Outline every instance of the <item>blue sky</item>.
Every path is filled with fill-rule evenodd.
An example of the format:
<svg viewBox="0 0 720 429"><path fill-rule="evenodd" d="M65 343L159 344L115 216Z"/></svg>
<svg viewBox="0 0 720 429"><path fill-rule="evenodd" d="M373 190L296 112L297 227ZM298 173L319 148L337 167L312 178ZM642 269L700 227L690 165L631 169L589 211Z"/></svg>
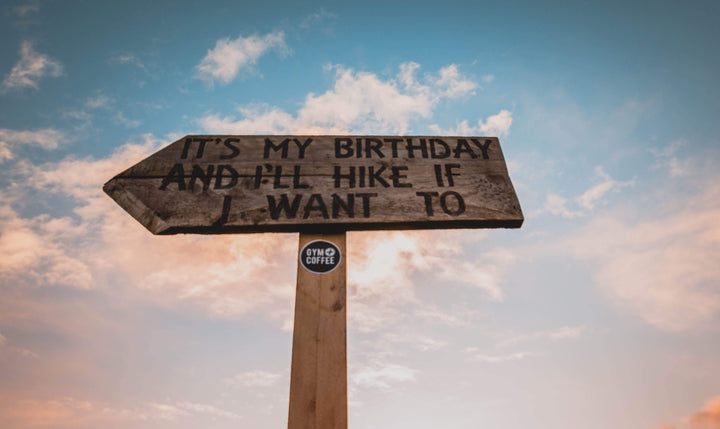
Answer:
<svg viewBox="0 0 720 429"><path fill-rule="evenodd" d="M527 221L520 230L349 233L348 330L351 428L630 428L669 429L720 428L720 185L717 119L720 115L719 6L713 2L445 2L365 2L353 6L322 3L7 1L0 6L0 377L0 426L70 428L281 427L286 424L297 235L290 234L153 237L100 191L104 181L186 133L498 135Z"/></svg>

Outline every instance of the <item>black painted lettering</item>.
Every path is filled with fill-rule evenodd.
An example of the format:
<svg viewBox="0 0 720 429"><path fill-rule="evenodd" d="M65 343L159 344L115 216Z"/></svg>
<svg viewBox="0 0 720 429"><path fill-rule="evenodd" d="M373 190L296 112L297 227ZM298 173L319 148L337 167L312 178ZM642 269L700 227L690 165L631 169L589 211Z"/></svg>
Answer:
<svg viewBox="0 0 720 429"><path fill-rule="evenodd" d="M277 165L276 167L275 165L274 178L273 185L274 189L280 189L289 188L289 185L286 185L281 183L282 177L282 167L281 165Z"/></svg>
<svg viewBox="0 0 720 429"><path fill-rule="evenodd" d="M356 138L356 157L358 158L362 158L362 138Z"/></svg>
<svg viewBox="0 0 720 429"><path fill-rule="evenodd" d="M159 190L165 190L170 183L177 183L178 189L181 191L186 189L184 169L183 170L183 165L178 163L174 165L168 173L163 179L159 188Z"/></svg>
<svg viewBox="0 0 720 429"><path fill-rule="evenodd" d="M369 183L369 187L375 187L375 181L379 182L382 186L386 188L390 187L389 183L380 176L385 171L386 167L382 165L379 170L375 171L373 166L369 166L368 169Z"/></svg>
<svg viewBox="0 0 720 429"><path fill-rule="evenodd" d="M300 183L301 173L301 166L297 165L294 166L293 177L293 188L298 189L302 189L307 188L310 186L308 184L304 183Z"/></svg>
<svg viewBox="0 0 720 429"><path fill-rule="evenodd" d="M373 152L380 158L384 158L385 156L381 150L383 143L380 139L374 138L367 138L365 142L365 158L371 158Z"/></svg>
<svg viewBox="0 0 720 429"><path fill-rule="evenodd" d="M440 139L430 139L429 143L430 149L430 156L435 159L442 158L446 158L450 156L451 151L449 145ZM437 152L436 145L441 145L443 152L441 153Z"/></svg>
<svg viewBox="0 0 720 429"><path fill-rule="evenodd" d="M434 167L434 171L437 185L440 187L444 187L444 183L442 175L442 166L438 164L436 164L432 167Z"/></svg>
<svg viewBox="0 0 720 429"><path fill-rule="evenodd" d="M221 226L228 222L231 203L232 197L228 196L224 196L223 201L221 216L212 226Z"/></svg>
<svg viewBox="0 0 720 429"><path fill-rule="evenodd" d="M364 166L359 166L358 169L359 187L364 188L365 186L365 181L366 167Z"/></svg>
<svg viewBox="0 0 720 429"><path fill-rule="evenodd" d="M232 151L228 154L221 154L219 159L231 159L237 157L240 153L239 148L233 143L239 143L241 139L237 138L228 138L224 140L223 145Z"/></svg>
<svg viewBox="0 0 720 429"><path fill-rule="evenodd" d="M227 189L232 187L236 185L238 181L239 173L230 165L224 164L226 165L218 165L216 172L215 179L214 189ZM230 182L226 184L221 183L225 177L230 177ZM225 171L229 172L229 176L223 176Z"/></svg>
<svg viewBox="0 0 720 429"><path fill-rule="evenodd" d="M355 167L353 166L349 167L349 174L341 174L342 166L334 166L334 172L333 176L335 188L339 188L343 186L341 186L341 180L344 179L348 181L348 188L355 188Z"/></svg>
<svg viewBox="0 0 720 429"><path fill-rule="evenodd" d="M462 153L468 153L472 159L478 158L469 145L465 139L457 139L456 147L453 151L455 158L460 158Z"/></svg>
<svg viewBox="0 0 720 429"><path fill-rule="evenodd" d="M407 188L412 187L412 183L401 183L400 179L408 178L406 174L402 174L399 172L408 170L408 166L394 166L391 168L392 174L390 177L393 183L393 187L400 188Z"/></svg>
<svg viewBox="0 0 720 429"><path fill-rule="evenodd" d="M328 219L329 217L327 209L322 197L320 194L312 194L304 208L303 219L307 219L310 215L312 211L319 211L324 219Z"/></svg>
<svg viewBox="0 0 720 429"><path fill-rule="evenodd" d="M425 139L419 139L420 143L417 145L413 145L413 138L406 138L406 147L408 154L408 158L415 158L414 151L420 149L422 158L427 158L428 156L427 143Z"/></svg>
<svg viewBox="0 0 720 429"><path fill-rule="evenodd" d="M205 147L207 143L213 140L212 138L193 138L193 142L194 141L200 142L199 143L196 155L196 159L198 159L202 158L204 153Z"/></svg>
<svg viewBox="0 0 720 429"><path fill-rule="evenodd" d="M282 213L285 212L285 217L289 219L293 219L296 217L302 197L301 195L295 195L291 204L286 194L281 194L279 203L276 201L274 196L270 195L266 195L268 202L268 209L272 220L277 220Z"/></svg>
<svg viewBox="0 0 720 429"><path fill-rule="evenodd" d="M265 139L264 154L264 159L269 158L271 148L275 152L281 151L281 158L286 159L288 155L289 142L290 140L289 138L282 141L279 145L275 145L271 139L267 138Z"/></svg>
<svg viewBox="0 0 720 429"><path fill-rule="evenodd" d="M488 139L487 138L483 144L481 144L477 139L473 138L472 137L472 142L482 151L482 155L483 159L489 159L488 149L490 144L492 143L492 140Z"/></svg>
<svg viewBox="0 0 720 429"><path fill-rule="evenodd" d="M301 143L298 139L294 138L293 140L297 146L299 151L298 157L299 159L303 159L304 157L306 148L309 146L312 141L312 138L308 138L304 143Z"/></svg>
<svg viewBox="0 0 720 429"><path fill-rule="evenodd" d="M398 151L397 147L398 143L402 142L404 140L401 138L386 138L385 137L384 142L389 143L391 144L392 154L393 159L398 157Z"/></svg>
<svg viewBox="0 0 720 429"><path fill-rule="evenodd" d="M377 197L378 193L357 193L356 196L362 199L363 211L363 217L365 218L369 218L371 213L371 207L370 198L375 197Z"/></svg>
<svg viewBox="0 0 720 429"><path fill-rule="evenodd" d="M353 149L352 145L353 143L351 138L335 138L335 158L348 158L353 156Z"/></svg>
<svg viewBox="0 0 720 429"><path fill-rule="evenodd" d="M190 191L194 191L194 185L199 178L203 185L202 187L203 191L207 190L210 186L214 171L214 165L210 165L207 167L207 171L205 171L198 165L194 163L188 187Z"/></svg>
<svg viewBox="0 0 720 429"><path fill-rule="evenodd" d="M341 208L349 218L354 218L354 207L355 197L352 193L347 195L347 201L344 201L340 195L336 194L332 194L332 218L335 219L339 217Z"/></svg>
<svg viewBox="0 0 720 429"><path fill-rule="evenodd" d="M258 189L260 186L263 177L262 173L263 167L261 166L256 166L255 170L254 181L254 189Z"/></svg>
<svg viewBox="0 0 720 429"><path fill-rule="evenodd" d="M192 142L192 138L186 138L184 142L183 149L181 155L181 159L187 159L189 150Z"/></svg>
<svg viewBox="0 0 720 429"><path fill-rule="evenodd" d="M452 191L447 191L440 195L440 204L443 211L448 214L452 216L457 216L465 212L466 208L464 200L460 194L456 192ZM447 199L450 196L454 197L456 201L457 207L455 210L451 210L448 206Z"/></svg>
<svg viewBox="0 0 720 429"><path fill-rule="evenodd" d="M460 173L456 173L452 170L461 168L460 164L445 164L445 175L447 179L448 185L449 186L455 186L454 181L454 177L460 176Z"/></svg>
<svg viewBox="0 0 720 429"><path fill-rule="evenodd" d="M434 214L432 199L432 197L436 197L438 196L438 192L416 192L417 197L418 196L422 196L424 198L424 202L427 216L433 216Z"/></svg>
<svg viewBox="0 0 720 429"><path fill-rule="evenodd" d="M181 155L181 159L187 159L193 142L199 142L196 153L195 158L198 159L203 157L205 147L207 143L214 140L213 138L199 138L197 137L191 138L190 137L185 139Z"/></svg>

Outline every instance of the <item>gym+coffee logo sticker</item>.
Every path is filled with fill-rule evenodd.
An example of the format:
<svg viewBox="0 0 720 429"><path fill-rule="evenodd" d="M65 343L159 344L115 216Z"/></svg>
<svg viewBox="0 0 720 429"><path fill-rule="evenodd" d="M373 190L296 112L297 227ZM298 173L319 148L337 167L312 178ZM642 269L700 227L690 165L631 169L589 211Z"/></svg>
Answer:
<svg viewBox="0 0 720 429"><path fill-rule="evenodd" d="M308 271L317 274L324 274L333 271L339 264L341 260L341 254L339 248L333 243L323 240L316 240L308 243L303 247L300 253L300 264Z"/></svg>

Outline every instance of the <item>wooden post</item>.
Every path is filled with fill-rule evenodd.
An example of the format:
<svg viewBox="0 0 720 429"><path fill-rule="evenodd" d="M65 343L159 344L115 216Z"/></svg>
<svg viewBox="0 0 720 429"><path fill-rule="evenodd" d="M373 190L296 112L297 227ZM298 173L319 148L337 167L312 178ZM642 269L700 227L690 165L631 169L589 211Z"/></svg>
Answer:
<svg viewBox="0 0 720 429"><path fill-rule="evenodd" d="M300 234L299 252L310 242L320 240L332 242L340 251L341 257L339 265L332 271L322 274L310 272L298 261L291 374L288 429L347 429L347 357L346 330L346 232L337 234Z"/></svg>

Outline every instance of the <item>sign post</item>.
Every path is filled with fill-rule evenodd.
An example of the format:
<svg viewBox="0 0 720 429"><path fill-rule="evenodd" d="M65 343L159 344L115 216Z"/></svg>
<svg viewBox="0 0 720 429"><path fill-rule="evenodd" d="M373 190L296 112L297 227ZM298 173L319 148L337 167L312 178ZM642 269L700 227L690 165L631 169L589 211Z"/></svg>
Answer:
<svg viewBox="0 0 720 429"><path fill-rule="evenodd" d="M347 365L346 328L346 234L310 234L300 233L299 257L294 321L288 429L327 428L347 428ZM325 266L318 266L312 258L325 258ZM334 247L325 244L330 242Z"/></svg>
<svg viewBox="0 0 720 429"><path fill-rule="evenodd" d="M357 230L478 228L520 228L524 219L510 179L498 138L490 137L364 136L275 136L191 135L178 140L116 176L105 184L104 191L153 234L201 233L207 234L278 232L300 232L290 388L289 429L347 429L346 231Z"/></svg>

